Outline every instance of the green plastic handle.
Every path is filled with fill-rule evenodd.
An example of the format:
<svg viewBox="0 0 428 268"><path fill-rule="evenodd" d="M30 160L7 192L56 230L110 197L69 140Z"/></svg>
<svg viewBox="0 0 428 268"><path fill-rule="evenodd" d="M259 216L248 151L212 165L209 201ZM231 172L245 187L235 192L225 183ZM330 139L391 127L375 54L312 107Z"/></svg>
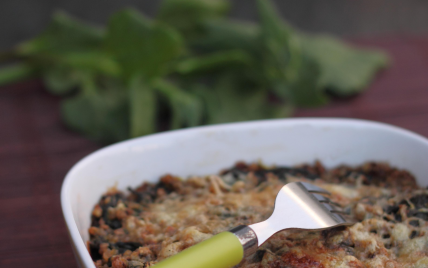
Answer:
<svg viewBox="0 0 428 268"><path fill-rule="evenodd" d="M162 261L154 266L154 268L229 268L239 264L243 257L243 248L238 238L233 233L227 232L222 232L204 241L184 250L181 252Z"/></svg>

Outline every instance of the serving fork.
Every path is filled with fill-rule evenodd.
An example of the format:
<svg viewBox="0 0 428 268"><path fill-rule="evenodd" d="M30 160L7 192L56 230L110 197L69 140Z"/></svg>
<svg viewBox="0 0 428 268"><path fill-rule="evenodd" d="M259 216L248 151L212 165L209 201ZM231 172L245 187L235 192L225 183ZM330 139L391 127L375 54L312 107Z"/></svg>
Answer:
<svg viewBox="0 0 428 268"><path fill-rule="evenodd" d="M283 186L276 197L274 210L271 216L266 220L255 224L238 226L226 232L220 233L179 253L160 262L153 267L158 268L227 268L232 267L240 263L243 258L252 254L265 242L273 235L280 231L288 229L313 230L322 230L338 226L351 225L354 223L344 211L327 197L330 193L322 188L306 182L292 182Z"/></svg>

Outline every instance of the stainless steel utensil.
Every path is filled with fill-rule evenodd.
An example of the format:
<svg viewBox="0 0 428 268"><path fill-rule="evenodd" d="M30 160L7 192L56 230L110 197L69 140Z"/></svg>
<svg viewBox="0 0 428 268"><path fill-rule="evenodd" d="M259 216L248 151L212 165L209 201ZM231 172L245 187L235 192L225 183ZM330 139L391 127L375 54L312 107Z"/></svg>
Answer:
<svg viewBox="0 0 428 268"><path fill-rule="evenodd" d="M276 197L274 210L271 216L265 221L247 226L245 225L236 227L228 232L224 232L185 250L155 265L155 268L197 268L201 267L208 268L222 268L231 267L239 263L243 257L252 254L269 238L277 232L288 229L317 230L321 230L344 225L351 225L355 222L347 216L341 208L328 199L329 192L317 186L303 182L293 182L283 186Z"/></svg>
<svg viewBox="0 0 428 268"><path fill-rule="evenodd" d="M282 230L291 229L320 230L345 225L350 225L354 223L343 210L324 195L330 195L330 193L320 187L304 182L294 182L287 184L281 188L276 198L274 211L270 217L265 221L247 226L239 226L231 230L240 240L244 248L245 255L253 254L269 237Z"/></svg>

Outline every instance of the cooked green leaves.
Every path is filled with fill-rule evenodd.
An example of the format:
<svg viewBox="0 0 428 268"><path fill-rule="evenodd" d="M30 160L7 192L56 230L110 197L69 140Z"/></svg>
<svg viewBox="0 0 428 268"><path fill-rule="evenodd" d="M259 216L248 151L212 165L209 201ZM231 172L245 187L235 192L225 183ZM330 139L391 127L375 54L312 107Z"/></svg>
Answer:
<svg viewBox="0 0 428 268"><path fill-rule="evenodd" d="M386 66L388 59L383 53L373 50L353 48L330 36L304 34L292 28L276 13L275 8L268 0L256 0L259 16L259 24L228 19L226 15L231 3L226 0L163 0L159 13L153 20L133 9L120 10L113 15L105 29L87 24L63 13L56 13L51 23L41 35L16 47L11 53L22 62L0 70L0 84L33 76L40 76L51 93L64 96L62 111L64 121L71 128L97 141L108 143L148 134L161 130L227 122L283 117L289 116L294 107L315 107L328 103L328 91L340 96L355 94L365 89L378 70Z"/></svg>

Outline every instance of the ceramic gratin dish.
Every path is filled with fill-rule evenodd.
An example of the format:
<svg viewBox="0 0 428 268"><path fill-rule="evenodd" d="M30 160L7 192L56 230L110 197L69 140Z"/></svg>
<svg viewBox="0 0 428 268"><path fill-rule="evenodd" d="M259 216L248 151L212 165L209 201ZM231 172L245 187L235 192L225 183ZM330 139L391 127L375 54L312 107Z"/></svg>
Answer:
<svg viewBox="0 0 428 268"><path fill-rule="evenodd" d="M63 213L77 260L81 267L90 268L95 267L85 245L89 237L88 233L91 211L103 193L110 187L116 185L118 189L125 190L128 186L135 187L145 181L155 182L164 174L169 173L185 178L192 175L202 175L215 174L241 160L248 162L260 161L268 165L292 165L319 160L328 168L342 164L358 165L368 161L385 161L399 168L406 169L415 175L419 184L423 186L428 186L428 139L406 130L384 124L361 120L345 119L293 119L269 120L227 124L193 128L156 134L121 142L96 151L80 161L68 172L62 186L61 199Z"/></svg>

